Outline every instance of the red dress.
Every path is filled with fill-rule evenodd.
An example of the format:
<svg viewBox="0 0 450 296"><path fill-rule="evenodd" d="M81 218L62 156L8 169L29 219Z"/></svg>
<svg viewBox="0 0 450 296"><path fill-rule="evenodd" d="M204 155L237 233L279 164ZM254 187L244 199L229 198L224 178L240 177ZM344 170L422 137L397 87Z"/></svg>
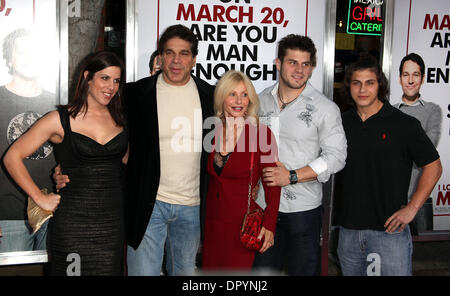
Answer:
<svg viewBox="0 0 450 296"><path fill-rule="evenodd" d="M205 233L202 254L202 266L204 270L224 271L229 270L250 270L253 264L255 252L247 250L240 241L239 236L244 216L247 210L248 198L248 186L250 178L250 170L251 154L254 153L253 168L252 188L258 185L264 167L274 166L277 158L277 150L275 138L268 127L264 125L259 125L259 145L255 145L256 126L247 124L239 139L237 144L223 168L221 174L217 175L214 166L214 160L215 150L210 153L207 166L208 171L210 175L206 205ZM265 182L262 182L264 188L267 207L264 211L263 227L275 233L281 190L280 186L270 187L266 186ZM252 147L257 146L257 151L251 153L248 145L252 142ZM252 199L251 206L255 208L256 204Z"/></svg>

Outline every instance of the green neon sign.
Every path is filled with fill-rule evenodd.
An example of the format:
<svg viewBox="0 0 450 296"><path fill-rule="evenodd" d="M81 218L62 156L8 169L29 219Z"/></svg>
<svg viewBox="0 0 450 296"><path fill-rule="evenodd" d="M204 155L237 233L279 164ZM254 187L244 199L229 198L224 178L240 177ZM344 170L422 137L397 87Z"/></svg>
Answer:
<svg viewBox="0 0 450 296"><path fill-rule="evenodd" d="M366 0L349 0L349 4L347 24L347 34L372 35L381 36L383 30L382 17L383 0L374 1Z"/></svg>

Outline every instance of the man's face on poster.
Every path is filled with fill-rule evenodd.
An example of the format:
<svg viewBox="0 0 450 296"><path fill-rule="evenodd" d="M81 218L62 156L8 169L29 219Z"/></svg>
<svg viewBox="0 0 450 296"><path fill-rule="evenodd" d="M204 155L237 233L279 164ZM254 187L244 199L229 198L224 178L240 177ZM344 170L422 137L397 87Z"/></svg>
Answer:
<svg viewBox="0 0 450 296"><path fill-rule="evenodd" d="M13 76L17 76L25 80L35 80L38 74L38 58L35 54L35 49L37 45L34 41L34 39L29 37L20 37L15 40L12 54L11 55L11 67Z"/></svg>
<svg viewBox="0 0 450 296"><path fill-rule="evenodd" d="M407 60L403 65L402 72L400 78L400 83L403 91L403 95L408 101L412 101L416 100L419 95L421 87L424 82L424 77L421 72L420 67L417 63L411 60Z"/></svg>

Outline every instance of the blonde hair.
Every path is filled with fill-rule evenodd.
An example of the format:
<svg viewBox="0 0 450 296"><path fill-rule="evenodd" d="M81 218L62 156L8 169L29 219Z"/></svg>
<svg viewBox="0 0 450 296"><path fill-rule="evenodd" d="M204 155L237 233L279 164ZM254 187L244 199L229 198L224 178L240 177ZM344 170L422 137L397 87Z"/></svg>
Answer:
<svg viewBox="0 0 450 296"><path fill-rule="evenodd" d="M258 122L259 99L254 87L250 79L244 73L234 70L230 70L225 73L220 79L217 83L214 94L214 109L216 116L223 120L224 116L223 104L226 97L233 91L237 84L243 82L247 90L249 100L249 104L247 109L246 118L253 117Z"/></svg>

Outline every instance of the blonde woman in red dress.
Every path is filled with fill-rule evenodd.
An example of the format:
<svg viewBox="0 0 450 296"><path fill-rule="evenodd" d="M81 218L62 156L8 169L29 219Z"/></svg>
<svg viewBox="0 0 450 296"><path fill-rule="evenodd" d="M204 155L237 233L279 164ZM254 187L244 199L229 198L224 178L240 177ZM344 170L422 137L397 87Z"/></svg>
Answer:
<svg viewBox="0 0 450 296"><path fill-rule="evenodd" d="M227 71L218 82L214 94L214 103L215 113L221 123L216 128L216 136L214 140L214 148L209 156L207 168L210 175L206 203L205 233L202 254L202 266L204 271L243 271L252 269L255 252L245 248L240 240L240 232L242 224L248 205L248 192L250 177L250 167L253 156L252 191L255 198L261 180L263 167L275 166L277 158L277 149L275 137L267 126L259 124L257 114L259 106L258 98L252 83L246 75L237 71ZM263 181L267 207L264 211L263 223L259 238L263 240L263 244L259 252L264 252L273 245L281 188L277 186L271 188ZM250 208L254 208L258 206L252 197Z"/></svg>

